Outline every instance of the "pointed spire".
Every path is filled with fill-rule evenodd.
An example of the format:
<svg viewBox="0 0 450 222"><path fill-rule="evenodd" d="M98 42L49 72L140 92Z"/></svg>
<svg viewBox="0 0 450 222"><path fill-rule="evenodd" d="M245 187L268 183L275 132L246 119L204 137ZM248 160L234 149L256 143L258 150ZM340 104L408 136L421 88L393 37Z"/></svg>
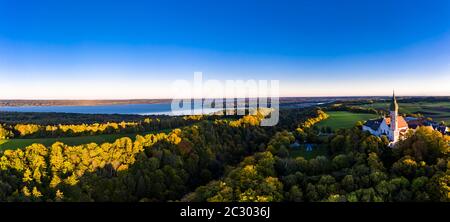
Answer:
<svg viewBox="0 0 450 222"><path fill-rule="evenodd" d="M397 101L395 96L395 92L393 89L393 94L392 101L390 105L390 111L398 111L398 106Z"/></svg>

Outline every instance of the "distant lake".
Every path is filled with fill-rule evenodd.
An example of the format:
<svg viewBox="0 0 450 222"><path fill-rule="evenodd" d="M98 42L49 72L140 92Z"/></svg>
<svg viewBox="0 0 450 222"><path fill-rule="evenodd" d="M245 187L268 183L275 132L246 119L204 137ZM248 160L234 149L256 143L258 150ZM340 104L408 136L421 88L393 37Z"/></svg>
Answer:
<svg viewBox="0 0 450 222"><path fill-rule="evenodd" d="M21 112L49 112L68 113L91 114L126 114L149 115L185 115L190 114L191 109L183 110L172 113L171 108L171 103L161 103L159 104L138 104L116 105L90 106L34 106L12 107L5 107L7 106L0 107L0 111ZM211 108L209 109L204 109L204 113L212 113L220 110L217 108Z"/></svg>
<svg viewBox="0 0 450 222"><path fill-rule="evenodd" d="M114 105L85 106L0 106L0 111L21 112L46 112L67 113L90 114L124 114L147 115L188 115L192 114L189 107L183 110L178 110L172 113L171 107L171 103L160 103L156 104L136 104ZM281 107L288 108L303 108L318 105L325 104L314 102L310 103L306 102L301 102L297 103L280 104ZM216 112L222 110L218 108L205 108L203 110L204 114L208 114ZM194 109L195 111L199 111L199 109Z"/></svg>

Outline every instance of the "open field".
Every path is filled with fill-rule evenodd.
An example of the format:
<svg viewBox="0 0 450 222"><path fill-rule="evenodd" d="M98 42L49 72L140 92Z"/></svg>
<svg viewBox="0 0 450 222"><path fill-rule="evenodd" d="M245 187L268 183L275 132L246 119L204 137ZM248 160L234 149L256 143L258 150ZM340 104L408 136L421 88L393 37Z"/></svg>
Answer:
<svg viewBox="0 0 450 222"><path fill-rule="evenodd" d="M332 111L327 113L329 116L329 118L320 122L316 124L319 127L331 127L333 131L334 130L341 128L349 128L354 126L356 122L360 121L364 121L370 119L377 118L377 115L373 114L360 113L356 113L344 111Z"/></svg>
<svg viewBox="0 0 450 222"><path fill-rule="evenodd" d="M420 113L426 117L429 117L436 121L444 121L448 124L450 124L450 102L425 102L407 103L403 103L399 102L399 114L416 114ZM361 105L364 107L370 107L375 109L379 109L388 110L389 103L375 103L371 104Z"/></svg>
<svg viewBox="0 0 450 222"><path fill-rule="evenodd" d="M32 144L37 143L42 144L46 146L49 146L58 141L68 145L78 145L91 143L95 143L99 144L107 142L111 143L120 138L125 137L129 137L132 139L134 139L136 135L147 135L145 134L156 133L154 132L144 132L146 133L122 134L114 134L106 135L88 136L72 137L50 138L38 138L22 139L0 140L0 150L24 148ZM163 132L168 132L171 130L164 130Z"/></svg>

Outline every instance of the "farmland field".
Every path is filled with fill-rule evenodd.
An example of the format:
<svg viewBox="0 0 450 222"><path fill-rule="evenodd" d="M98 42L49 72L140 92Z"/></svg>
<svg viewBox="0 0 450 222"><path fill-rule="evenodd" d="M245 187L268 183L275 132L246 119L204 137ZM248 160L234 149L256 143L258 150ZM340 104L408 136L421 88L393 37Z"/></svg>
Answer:
<svg viewBox="0 0 450 222"><path fill-rule="evenodd" d="M426 117L429 117L436 121L444 121L448 124L450 124L450 102L427 102L407 103L403 103L399 102L399 114L421 114ZM375 103L371 104L361 105L364 107L370 107L375 109L379 109L388 110L389 103Z"/></svg>
<svg viewBox="0 0 450 222"><path fill-rule="evenodd" d="M13 149L24 148L35 143L42 144L46 146L50 146L54 143L58 141L71 146L84 144L91 143L95 143L100 144L108 142L111 143L120 138L125 137L129 137L133 140L137 134L114 134L106 135L88 136L72 137L50 138L38 138L22 139L0 140L0 151L8 149ZM156 132L146 132L144 133L139 133L140 135L144 135ZM161 131L164 132L171 130Z"/></svg>
<svg viewBox="0 0 450 222"><path fill-rule="evenodd" d="M349 128L354 126L356 122L360 121L364 121L370 119L377 118L378 116L374 114L358 113L349 112L345 111L334 111L326 113L329 115L329 118L318 123L317 124L318 127L330 127L334 130L341 128Z"/></svg>

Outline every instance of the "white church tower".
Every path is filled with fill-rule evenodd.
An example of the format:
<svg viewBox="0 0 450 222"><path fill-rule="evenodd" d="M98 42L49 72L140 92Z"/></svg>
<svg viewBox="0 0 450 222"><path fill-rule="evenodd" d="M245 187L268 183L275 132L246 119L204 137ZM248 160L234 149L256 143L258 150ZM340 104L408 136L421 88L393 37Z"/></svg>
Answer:
<svg viewBox="0 0 450 222"><path fill-rule="evenodd" d="M398 126L398 105L395 97L395 93L393 91L393 96L392 101L390 105L390 131L389 136L390 141L394 144L399 140L399 134L400 134Z"/></svg>

